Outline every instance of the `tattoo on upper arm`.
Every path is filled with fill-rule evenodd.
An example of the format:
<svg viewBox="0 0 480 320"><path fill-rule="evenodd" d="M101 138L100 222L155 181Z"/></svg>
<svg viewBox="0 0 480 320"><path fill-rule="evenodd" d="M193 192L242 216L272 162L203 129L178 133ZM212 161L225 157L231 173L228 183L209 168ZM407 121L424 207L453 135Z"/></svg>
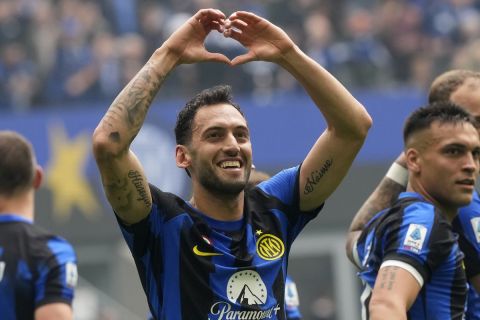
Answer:
<svg viewBox="0 0 480 320"><path fill-rule="evenodd" d="M112 204L116 209L121 211L124 210L126 211L131 210L133 204L137 201L143 202L147 208L151 206L151 202L148 196L147 191L144 186L144 180L142 175L138 171L130 170L128 173L126 178L117 179L108 183L104 182L105 188L110 200L113 201ZM134 194L129 184L132 183L136 190L137 195Z"/></svg>
<svg viewBox="0 0 480 320"><path fill-rule="evenodd" d="M305 186L304 193L306 195L314 191L315 186L318 184L322 177L326 174L333 164L333 159L327 159L321 168L318 170L313 171L307 179Z"/></svg>
<svg viewBox="0 0 480 320"><path fill-rule="evenodd" d="M140 201L145 203L146 207L150 207L151 203L147 194L147 190L144 187L144 181L142 176L138 171L130 170L128 173L128 177L131 181L135 187L138 193L137 201Z"/></svg>
<svg viewBox="0 0 480 320"><path fill-rule="evenodd" d="M104 180L104 186L108 197L112 203L113 206L118 209L128 209L130 206L130 201L129 201L131 193L128 188L128 182L126 178L121 179L119 178L108 182Z"/></svg>
<svg viewBox="0 0 480 320"><path fill-rule="evenodd" d="M391 267L385 267L384 271L382 272L382 276L380 280L380 288L390 290L388 291L392 290L397 274L399 267L393 266Z"/></svg>

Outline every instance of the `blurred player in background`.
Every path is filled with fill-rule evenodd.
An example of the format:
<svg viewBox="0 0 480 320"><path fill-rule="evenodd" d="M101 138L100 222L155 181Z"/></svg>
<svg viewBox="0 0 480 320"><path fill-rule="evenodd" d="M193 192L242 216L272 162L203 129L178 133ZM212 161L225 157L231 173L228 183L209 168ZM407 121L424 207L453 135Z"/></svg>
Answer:
<svg viewBox="0 0 480 320"><path fill-rule="evenodd" d="M39 188L42 180L42 171L38 164L31 144L20 134L10 131L0 131L0 320L58 320L73 319L71 307L77 278L76 257L72 246L64 239L54 235L33 224L35 191Z"/></svg>
<svg viewBox="0 0 480 320"><path fill-rule="evenodd" d="M467 300L466 320L480 320L480 272L480 197L476 189L473 194L473 201L468 205L461 208L452 223L453 230L459 235L459 244L462 251L465 255L465 265L467 277L469 281L469 290ZM440 75L433 81L429 91L428 99L430 103L445 101L450 101L458 105L467 111L479 122L480 118L480 72L459 69L445 72ZM365 225L376 213L392 204L401 192L405 191L408 179L405 158L403 152L392 165L387 173L373 192L358 211L350 227L350 237L361 231ZM350 252L351 248L346 249Z"/></svg>
<svg viewBox="0 0 480 320"><path fill-rule="evenodd" d="M124 237L133 255L152 314L156 319L183 320L242 318L247 319L285 319L285 283L288 252L294 240L307 223L317 215L322 205L344 178L363 143L371 124L371 118L363 107L335 78L298 48L283 30L253 13L238 11L227 17L219 10L203 8L176 30L154 53L147 63L116 98L93 133L93 149L107 197L116 214ZM303 85L325 119L327 127L300 165L284 170L262 184L262 192L243 192L251 171L252 150L248 125L238 105L233 103L229 86L218 86L203 91L186 104L178 115L176 127L176 165L188 172L192 182L192 198L187 201L157 188L147 182L142 166L129 147L140 130L153 100L169 73L179 65L208 61L222 62L232 67L255 60L274 62L288 71ZM214 30L239 42L248 51L231 60L219 53L208 52L203 45L207 35Z"/></svg>

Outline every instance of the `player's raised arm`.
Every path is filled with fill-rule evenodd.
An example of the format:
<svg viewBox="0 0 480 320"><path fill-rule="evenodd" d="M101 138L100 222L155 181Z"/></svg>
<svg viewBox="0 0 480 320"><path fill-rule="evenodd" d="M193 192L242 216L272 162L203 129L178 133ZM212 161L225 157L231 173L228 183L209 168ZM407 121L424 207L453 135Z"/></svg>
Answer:
<svg viewBox="0 0 480 320"><path fill-rule="evenodd" d="M230 16L224 34L239 41L242 45L249 49L248 52L232 60L233 65L239 64L254 60L270 61L278 64L291 73L303 86L322 113L327 123L327 128L317 141L306 157L301 168L300 183L301 210L309 210L318 207L334 191L346 174L365 139L372 122L371 118L365 109L331 74L300 50L284 31L267 20L248 12L236 12Z"/></svg>
<svg viewBox="0 0 480 320"><path fill-rule="evenodd" d="M193 63L203 61L216 61L230 64L229 59L222 54L208 52L204 46L205 39L212 30L223 31L224 14L218 10L212 9L205 9L199 11L187 21L165 41L161 47L156 50L145 65L115 99L98 125L93 135L93 152L102 177L102 181L108 200L115 211L122 220L127 223L135 223L147 216L151 209L152 201L148 184L142 166L130 148L131 143L141 129L150 106L154 98L167 76L177 65Z"/></svg>

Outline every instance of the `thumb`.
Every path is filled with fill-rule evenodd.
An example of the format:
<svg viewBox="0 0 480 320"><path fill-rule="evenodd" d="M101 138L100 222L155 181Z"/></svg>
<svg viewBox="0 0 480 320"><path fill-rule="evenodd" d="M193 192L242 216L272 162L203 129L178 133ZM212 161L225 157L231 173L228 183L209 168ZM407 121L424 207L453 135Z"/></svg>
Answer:
<svg viewBox="0 0 480 320"><path fill-rule="evenodd" d="M215 53L207 52L205 57L207 61L213 61L225 63L229 65L231 65L231 60L227 57L224 55L219 53Z"/></svg>
<svg viewBox="0 0 480 320"><path fill-rule="evenodd" d="M231 61L231 65L234 66L239 65L252 61L256 60L256 56L251 52L247 52L247 53L237 56Z"/></svg>

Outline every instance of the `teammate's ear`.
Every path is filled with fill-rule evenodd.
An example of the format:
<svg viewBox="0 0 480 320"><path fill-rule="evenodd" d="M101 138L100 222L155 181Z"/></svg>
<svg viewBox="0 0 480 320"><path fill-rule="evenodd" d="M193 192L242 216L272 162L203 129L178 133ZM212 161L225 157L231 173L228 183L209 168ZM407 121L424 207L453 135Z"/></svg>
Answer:
<svg viewBox="0 0 480 320"><path fill-rule="evenodd" d="M175 150L176 154L176 163L177 167L181 168L186 169L190 166L191 162L191 156L187 147L183 145L177 145Z"/></svg>
<svg viewBox="0 0 480 320"><path fill-rule="evenodd" d="M405 157L408 170L413 173L419 173L421 170L421 166L419 153L417 149L414 148L410 148L405 151Z"/></svg>
<svg viewBox="0 0 480 320"><path fill-rule="evenodd" d="M39 189L39 188L41 185L43 178L43 169L38 165L36 165L35 170L34 178L33 182L33 186L35 190Z"/></svg>

